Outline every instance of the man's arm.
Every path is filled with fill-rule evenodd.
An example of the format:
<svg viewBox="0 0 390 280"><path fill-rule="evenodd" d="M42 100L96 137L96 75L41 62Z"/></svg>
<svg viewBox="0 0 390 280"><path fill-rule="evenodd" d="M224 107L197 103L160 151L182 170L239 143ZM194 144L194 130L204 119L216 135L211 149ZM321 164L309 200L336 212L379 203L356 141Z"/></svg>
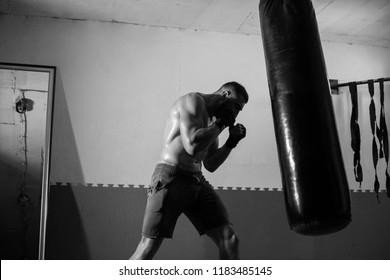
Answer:
<svg viewBox="0 0 390 280"><path fill-rule="evenodd" d="M223 164L230 154L233 148L237 146L238 142L242 140L246 135L246 129L242 124L238 124L229 129L229 137L225 144L222 147L218 148L218 140L217 138L213 145L210 145L208 153L203 162L204 167L209 171L213 172L220 167L219 166Z"/></svg>
<svg viewBox="0 0 390 280"><path fill-rule="evenodd" d="M204 117L206 108L203 99L199 96L195 94L191 94L186 96L185 96L180 107L180 132L182 139L183 145L187 153L191 155L191 156L195 156L207 150L211 144L215 141L221 132L221 129L215 124L204 128L205 124Z"/></svg>
<svg viewBox="0 0 390 280"><path fill-rule="evenodd" d="M219 148L218 147L218 138L209 148L208 154L207 155L203 161L204 166L209 172L213 172L219 168L219 166L223 164L230 154L232 150L232 149L227 147L226 144Z"/></svg>

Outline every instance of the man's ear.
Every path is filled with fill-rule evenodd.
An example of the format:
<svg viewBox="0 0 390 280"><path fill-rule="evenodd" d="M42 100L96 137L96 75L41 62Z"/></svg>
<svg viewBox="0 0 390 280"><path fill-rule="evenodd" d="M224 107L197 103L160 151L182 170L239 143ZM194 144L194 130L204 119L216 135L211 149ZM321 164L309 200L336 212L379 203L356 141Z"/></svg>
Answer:
<svg viewBox="0 0 390 280"><path fill-rule="evenodd" d="M226 90L222 92L224 93L222 94L224 97L228 97L231 93L230 91Z"/></svg>

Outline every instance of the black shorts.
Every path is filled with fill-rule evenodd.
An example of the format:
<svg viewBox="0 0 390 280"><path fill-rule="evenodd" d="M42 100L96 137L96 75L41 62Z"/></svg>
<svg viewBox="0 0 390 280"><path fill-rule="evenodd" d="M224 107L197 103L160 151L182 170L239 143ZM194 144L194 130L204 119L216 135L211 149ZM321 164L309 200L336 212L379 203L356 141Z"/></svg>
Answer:
<svg viewBox="0 0 390 280"><path fill-rule="evenodd" d="M151 238L159 238L157 237L171 238L178 218L183 213L186 215L198 231L200 235L204 234L207 230L220 226L230 224L228 214L221 200L211 185L206 181L201 172L197 173L192 173L181 170L177 167L165 164L158 164L152 176L151 183L148 190L148 197L142 229L142 235Z"/></svg>

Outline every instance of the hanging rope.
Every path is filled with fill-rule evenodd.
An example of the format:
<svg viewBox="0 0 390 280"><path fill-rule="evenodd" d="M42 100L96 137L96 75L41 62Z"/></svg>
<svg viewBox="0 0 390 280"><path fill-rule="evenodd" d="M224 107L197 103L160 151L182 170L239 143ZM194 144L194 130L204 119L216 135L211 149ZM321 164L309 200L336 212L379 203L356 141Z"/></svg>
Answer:
<svg viewBox="0 0 390 280"><path fill-rule="evenodd" d="M380 121L379 126L380 126L377 130L377 135L381 136L380 137L381 148L381 150L380 154L382 155L381 158L385 157L386 163L386 173L385 171L386 179L386 183L387 197L390 197L390 177L388 173L389 163L389 149L388 134L385 116L384 99L384 79L379 80L380 94L380 106L381 104L380 113Z"/></svg>
<svg viewBox="0 0 390 280"><path fill-rule="evenodd" d="M375 175L374 190L377 196L378 201L379 203L379 197L378 192L379 194L380 185L377 174L378 153L378 149L377 145L376 140L377 131L381 131L380 130L377 126L376 115L376 109L374 99L374 84L373 80L369 80L368 83L368 88L371 99L370 105L369 107L370 123L372 135L373 136L372 143L372 154L375 173Z"/></svg>
<svg viewBox="0 0 390 280"><path fill-rule="evenodd" d="M352 110L350 122L351 138L351 145L354 156L353 161L355 180L360 183L360 188L363 180L363 174L360 162L360 153L361 141L360 130L358 122L358 110L357 85L368 84L368 89L370 94L371 100L369 108L371 132L372 132L372 154L375 173L374 191L375 192L379 203L379 193L380 185L377 173L377 166L379 159L385 158L386 164L386 169L385 173L386 181L386 187L387 197L390 197L390 185L389 164L390 160L389 151L389 144L388 133L385 116L384 97L384 82L390 81L390 77L373 80L367 80L344 83L336 84L331 84L331 88L335 90L338 94L338 88L348 86L350 91L352 106ZM380 95L380 111L379 122L376 118L376 111L374 98L374 83L379 83Z"/></svg>
<svg viewBox="0 0 390 280"><path fill-rule="evenodd" d="M357 90L357 86L356 82L351 82L353 83L349 83L349 89L351 97L352 105L352 111L350 123L351 137L351 147L353 151L354 155L354 159L353 160L355 180L361 184L363 180L363 176L362 169L360 162L360 144L361 146L360 130L358 122L358 107Z"/></svg>

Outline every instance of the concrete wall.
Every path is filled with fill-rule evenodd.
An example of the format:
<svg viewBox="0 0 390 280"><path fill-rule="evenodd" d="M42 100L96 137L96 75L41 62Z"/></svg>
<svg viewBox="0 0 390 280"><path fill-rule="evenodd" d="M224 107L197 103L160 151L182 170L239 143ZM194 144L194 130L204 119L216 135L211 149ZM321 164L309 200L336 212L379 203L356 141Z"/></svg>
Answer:
<svg viewBox="0 0 390 280"><path fill-rule="evenodd" d="M131 252L139 238L139 221L143 214L144 200L135 198L140 190L132 186L147 185L161 148L161 138L168 109L176 98L190 91L213 92L224 82L234 80L241 82L250 93L250 102L237 120L247 127L247 136L233 153L226 164L213 174L204 173L215 186L261 189L281 189L281 184L262 45L260 37L110 23L2 16L0 20L0 61L16 63L57 66L51 170L52 196L50 243L53 258L127 258L126 253L114 254L120 246L126 246ZM343 80L355 80L390 76L390 49L323 42L329 78ZM350 161L349 115L350 103L347 93L333 97L340 137L351 189L358 192L359 188L354 182ZM248 209L231 207L230 211L239 219L246 216L245 211L267 214L283 207L282 192L257 192L272 200L264 209L249 209L258 203L247 203L249 191L226 191L228 197L236 197L240 205L248 205ZM358 227L364 227L364 221L371 220L373 213L364 212L364 207L378 207L378 212L383 214L389 203L385 198L380 206L372 193L363 193L364 199L356 206L365 219ZM291 258L317 258L327 254L316 254L310 246L306 250L297 246L291 249ZM177 240L190 246L189 251L198 247L191 239L184 243L193 231L192 227L183 220L184 237L178 235ZM252 258L276 258L271 247L259 254L248 252L254 248L248 245L242 255ZM376 241L379 249L385 238L382 227L390 228L389 222L381 221L372 228L378 235ZM63 220L79 225L80 233L70 237L63 234ZM109 226L115 234L99 235L99 221L115 219ZM284 248L273 231L264 231L280 251ZM123 189L135 195L122 203L117 199ZM67 252L70 243L83 252L78 255ZM211 245L206 244L197 257L210 257L207 251ZM244 218L245 224L239 227L244 234L253 222ZM271 229L281 220L280 215L270 217ZM372 191L372 180L367 180L361 188ZM281 227L283 238L290 234L287 224ZM368 175L373 173L372 164L367 163L364 170ZM363 249L365 258L373 256L368 249ZM322 239L306 239L319 245ZM370 155L371 145L362 148ZM72 221L66 211L76 214ZM169 253L164 253L159 258L170 258ZM364 136L371 139L369 127ZM63 196L56 195L64 189L67 194ZM390 124L390 113L387 105L387 119ZM178 253L175 258L189 258ZM289 238L293 245L297 236ZM342 235L340 243L349 238ZM102 239L109 243L101 247ZM368 247L358 242L354 246ZM383 182L384 175L382 171L379 178ZM265 228L259 223L259 232ZM63 205L60 211L55 205ZM89 253L82 249L85 244ZM363 236L363 232L352 232ZM334 256L337 251L326 256Z"/></svg>

